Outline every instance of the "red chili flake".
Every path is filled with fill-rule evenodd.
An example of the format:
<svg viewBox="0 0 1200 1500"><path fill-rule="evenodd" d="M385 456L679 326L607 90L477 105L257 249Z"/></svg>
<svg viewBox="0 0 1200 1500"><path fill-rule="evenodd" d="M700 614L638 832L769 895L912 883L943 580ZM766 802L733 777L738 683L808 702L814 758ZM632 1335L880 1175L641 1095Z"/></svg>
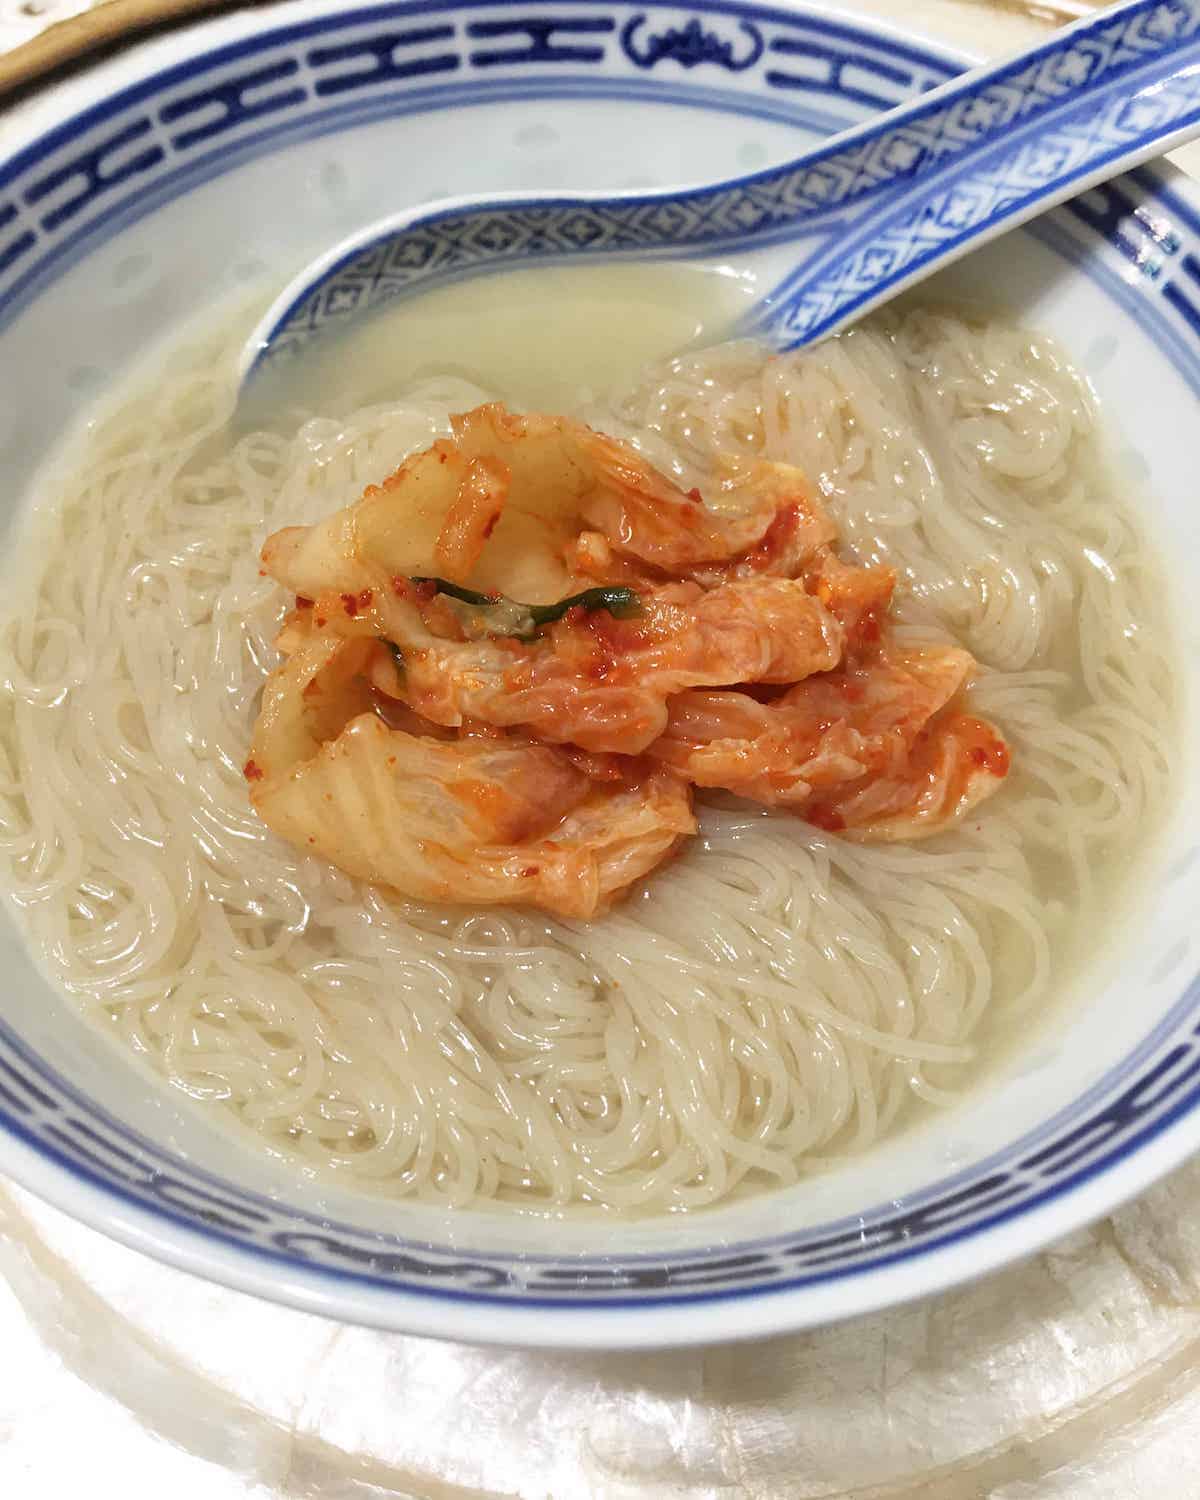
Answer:
<svg viewBox="0 0 1200 1500"><path fill-rule="evenodd" d="M999 778L1005 776L1010 768L1011 757L1007 745L999 740L993 740L990 744L972 747L970 754L972 761L981 768L986 767L991 774Z"/></svg>
<svg viewBox="0 0 1200 1500"><path fill-rule="evenodd" d="M268 576L266 570L261 567L258 571L258 576L263 577Z"/></svg>
<svg viewBox="0 0 1200 1500"><path fill-rule="evenodd" d="M410 581L411 593L413 597L422 602L426 602L433 599L438 593L437 583L431 579L420 582Z"/></svg>
<svg viewBox="0 0 1200 1500"><path fill-rule="evenodd" d="M315 617L314 623L318 629L324 628L327 622L325 615L319 615Z"/></svg>
<svg viewBox="0 0 1200 1500"><path fill-rule="evenodd" d="M306 596L300 595L296 595L296 607L301 610L313 608L314 600Z"/></svg>
<svg viewBox="0 0 1200 1500"><path fill-rule="evenodd" d="M874 611L869 611L863 616L859 626L859 637L864 642L876 642L880 639L881 633L880 621Z"/></svg>
<svg viewBox="0 0 1200 1500"><path fill-rule="evenodd" d="M563 622L569 626L578 626L587 619L589 612L583 605L574 605L564 612L562 618Z"/></svg>
<svg viewBox="0 0 1200 1500"><path fill-rule="evenodd" d="M520 873L523 878L532 878L538 874L538 866L530 866L522 869Z"/></svg>
<svg viewBox="0 0 1200 1500"><path fill-rule="evenodd" d="M252 758L245 763L243 770L244 777L249 781L256 781L262 779L265 773Z"/></svg>
<svg viewBox="0 0 1200 1500"><path fill-rule="evenodd" d="M801 511L797 504L780 507L760 541L748 555L748 561L754 570L763 570L784 554L800 523ZM813 592L812 588L806 585L807 592Z"/></svg>
<svg viewBox="0 0 1200 1500"><path fill-rule="evenodd" d="M846 826L843 817L835 811L817 806L803 812L806 820L815 826L825 831L834 832L843 830Z"/></svg>
<svg viewBox="0 0 1200 1500"><path fill-rule="evenodd" d="M702 496L698 487L694 487L687 492L687 499L697 504L702 503Z"/></svg>
<svg viewBox="0 0 1200 1500"><path fill-rule="evenodd" d="M359 612L370 607L373 599L373 591L368 588L360 591L357 595L350 593L342 593L340 597L346 613L350 618L355 618Z"/></svg>

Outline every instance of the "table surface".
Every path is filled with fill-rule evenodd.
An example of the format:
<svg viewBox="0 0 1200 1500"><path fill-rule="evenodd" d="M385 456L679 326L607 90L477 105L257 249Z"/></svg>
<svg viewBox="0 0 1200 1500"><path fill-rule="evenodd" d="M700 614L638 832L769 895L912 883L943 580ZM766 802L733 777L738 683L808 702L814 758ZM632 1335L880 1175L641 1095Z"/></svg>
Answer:
<svg viewBox="0 0 1200 1500"><path fill-rule="evenodd" d="M481 1350L343 1327L203 1283L114 1245L13 1186L0 1183L0 1495L7 1500L76 1500L120 1494L123 1500L385 1500L464 1500L500 1496L561 1500L803 1500L839 1496L880 1500L1200 1500L1194 1453L1200 1426L1200 1161L1178 1172L1128 1208L1024 1264L941 1298L830 1329L744 1346L634 1356L556 1355ZM1049 18L975 0L862 0L862 7L981 52L999 53L1032 39ZM89 0L0 0L0 51L22 43L51 22L88 8ZM1086 10L1085 0L1051 0L1043 9L1061 16ZM1196 172L1200 146L1181 157Z"/></svg>

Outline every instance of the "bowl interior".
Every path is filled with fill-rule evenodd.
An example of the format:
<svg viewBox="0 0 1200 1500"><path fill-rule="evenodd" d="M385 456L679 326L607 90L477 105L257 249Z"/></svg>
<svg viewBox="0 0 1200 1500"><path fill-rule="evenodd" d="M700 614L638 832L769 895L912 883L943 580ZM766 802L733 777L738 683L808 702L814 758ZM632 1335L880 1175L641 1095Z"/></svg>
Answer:
<svg viewBox="0 0 1200 1500"><path fill-rule="evenodd" d="M0 360L8 374L0 421L7 534L29 524L30 497L45 488L58 442L145 352L199 313L238 294L267 300L295 269L332 242L391 212L449 193L545 188L623 190L712 180L783 161L817 139L948 77L959 64L924 43L826 12L706 3L669 6L420 3L355 11L299 0L267 14L208 22L143 46L20 108L0 134ZM559 1224L375 1200L312 1180L269 1160L139 1070L40 975L7 917L0 932L0 1164L47 1197L140 1246L207 1274L325 1311L426 1331L529 1342L633 1343L699 1339L799 1325L928 1289L989 1265L1101 1210L1200 1141L1193 1110L1200 1077L1200 956L1193 930L1200 884L1200 816L1190 791L1161 847L1148 857L1136 897L1082 987L956 1111L926 1121L815 1182L681 1220ZM971 257L944 285L993 299L1059 338L1092 379L1112 419L1114 453L1178 571L1200 553L1190 442L1200 371L1200 225L1190 188L1146 169ZM1196 629L1184 610L1182 674L1194 673Z"/></svg>

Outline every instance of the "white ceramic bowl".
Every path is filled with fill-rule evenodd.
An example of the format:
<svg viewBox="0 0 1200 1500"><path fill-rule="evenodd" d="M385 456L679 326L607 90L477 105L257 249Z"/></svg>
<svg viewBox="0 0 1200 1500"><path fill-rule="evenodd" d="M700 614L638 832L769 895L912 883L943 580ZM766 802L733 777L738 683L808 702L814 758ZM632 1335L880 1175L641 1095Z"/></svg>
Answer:
<svg viewBox="0 0 1200 1500"><path fill-rule="evenodd" d="M331 0L293 2L203 22L136 46L23 103L0 127L0 445L9 525L19 525L24 494L55 438L130 360L203 304L253 280L278 283L321 248L389 212L446 193L517 189L623 189L709 180L783 160L811 141L948 76L964 63L929 43L830 10L699 1L669 7L604 0L426 0L348 10ZM378 1201L315 1186L254 1155L164 1087L158 1091L46 985L6 921L0 934L0 1168L57 1205L137 1248L210 1278L340 1318L455 1338L542 1345L651 1346L773 1333L877 1308L991 1269L1106 1211L1200 1146L1200 818L1190 786L1124 944L1089 989L966 1103L817 1182L688 1218L615 1226L541 1224ZM1091 377L1144 471L1147 521L1183 565L1200 557L1194 434L1200 375L1200 196L1178 177L1146 168L975 256L960 273L1064 341ZM1183 669L1194 678L1200 640L1188 616Z"/></svg>

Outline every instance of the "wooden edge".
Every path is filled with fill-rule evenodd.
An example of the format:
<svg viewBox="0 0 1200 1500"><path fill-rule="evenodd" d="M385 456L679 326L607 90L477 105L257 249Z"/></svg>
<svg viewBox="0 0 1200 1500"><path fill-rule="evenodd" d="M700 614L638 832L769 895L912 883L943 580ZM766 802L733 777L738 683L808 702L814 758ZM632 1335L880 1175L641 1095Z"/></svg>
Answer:
<svg viewBox="0 0 1200 1500"><path fill-rule="evenodd" d="M66 75L85 58L89 64L114 54L129 42L169 30L176 25L205 14L246 9L270 0L175 0L106 0L92 9L48 27L28 42L0 56L0 108L12 104L18 97L60 75Z"/></svg>

